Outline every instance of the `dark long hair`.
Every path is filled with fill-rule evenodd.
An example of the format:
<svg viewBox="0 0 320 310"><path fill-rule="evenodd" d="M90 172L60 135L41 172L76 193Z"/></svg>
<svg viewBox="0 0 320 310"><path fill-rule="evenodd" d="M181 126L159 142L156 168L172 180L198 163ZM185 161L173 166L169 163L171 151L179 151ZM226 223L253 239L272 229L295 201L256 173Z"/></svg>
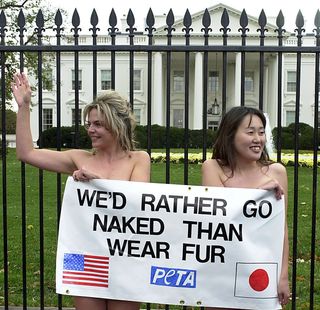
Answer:
<svg viewBox="0 0 320 310"><path fill-rule="evenodd" d="M220 165L230 167L232 175L236 167L235 152L235 147L234 143L235 135L241 123L246 116L250 114L250 123L253 115L257 116L261 119L264 129L266 126L266 119L262 111L251 107L238 106L230 109L223 117L217 132L217 137L214 143L213 148L212 158L217 160ZM266 147L264 147L263 151L259 160L258 161L263 165L267 165L271 164L271 163Z"/></svg>

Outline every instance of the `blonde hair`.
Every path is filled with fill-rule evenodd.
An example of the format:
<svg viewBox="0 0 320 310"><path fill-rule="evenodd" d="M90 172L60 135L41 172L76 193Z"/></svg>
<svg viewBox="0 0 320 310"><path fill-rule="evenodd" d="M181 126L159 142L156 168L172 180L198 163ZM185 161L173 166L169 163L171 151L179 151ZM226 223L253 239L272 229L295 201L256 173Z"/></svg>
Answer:
<svg viewBox="0 0 320 310"><path fill-rule="evenodd" d="M97 109L99 117L101 117L102 120L106 129L110 131L112 135L116 138L121 148L125 151L131 151L135 149L135 145L134 136L133 132L135 127L135 121L128 101L121 96L114 90L107 90L99 96L91 103L86 106L83 113L85 123L92 109Z"/></svg>

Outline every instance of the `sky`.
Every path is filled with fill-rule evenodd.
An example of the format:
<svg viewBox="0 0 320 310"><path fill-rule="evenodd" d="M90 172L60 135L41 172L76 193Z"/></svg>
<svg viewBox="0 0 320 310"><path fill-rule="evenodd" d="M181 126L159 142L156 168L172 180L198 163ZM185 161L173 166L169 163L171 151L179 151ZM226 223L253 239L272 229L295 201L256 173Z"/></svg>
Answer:
<svg viewBox="0 0 320 310"><path fill-rule="evenodd" d="M113 7L118 17L128 13L128 9L131 8L135 17L137 29L143 31L143 20L147 14L150 7L155 15L161 15L168 12L172 7L174 15L183 16L188 7L191 14L196 13L219 3L222 3L241 11L245 9L248 15L259 17L262 8L267 16L277 16L281 9L285 18L285 29L290 32L293 32L295 28L295 21L297 14L300 9L305 19L305 26L306 32L312 32L314 25L314 18L318 9L320 9L320 2L313 0L298 1L286 0L268 0L264 1L244 0L227 0L223 1L197 0L137 0L133 1L123 0L116 0L112 1L104 0L95 0L91 1L85 0L50 0L51 5L57 8L63 8L68 11L70 15L70 19L75 8L77 8L82 25L86 21L90 21L91 12L95 8L99 17L99 23L103 27L103 20L108 21L110 12Z"/></svg>

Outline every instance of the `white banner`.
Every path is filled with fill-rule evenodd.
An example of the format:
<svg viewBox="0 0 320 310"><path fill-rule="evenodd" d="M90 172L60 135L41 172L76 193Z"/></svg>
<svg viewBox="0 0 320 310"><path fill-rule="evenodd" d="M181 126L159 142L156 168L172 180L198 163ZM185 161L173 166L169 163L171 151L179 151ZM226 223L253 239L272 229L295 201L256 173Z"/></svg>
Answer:
<svg viewBox="0 0 320 310"><path fill-rule="evenodd" d="M57 293L75 296L85 296L168 304L227 307L246 309L281 309L277 296L277 283L280 275L284 232L284 200L277 201L271 191L247 189L159 184L108 180L93 180L89 182L75 182L69 177L65 188L60 225L57 256L56 273Z"/></svg>

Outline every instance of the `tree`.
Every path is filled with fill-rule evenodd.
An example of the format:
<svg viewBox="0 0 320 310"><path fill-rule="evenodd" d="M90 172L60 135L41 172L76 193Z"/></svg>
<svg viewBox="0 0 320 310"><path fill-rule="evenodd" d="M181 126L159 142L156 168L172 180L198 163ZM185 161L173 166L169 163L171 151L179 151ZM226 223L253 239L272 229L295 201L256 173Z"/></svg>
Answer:
<svg viewBox="0 0 320 310"><path fill-rule="evenodd" d="M22 3L18 0L0 0L0 34L2 39L0 45L38 45L38 34L41 34L41 44L49 43L49 38L46 34L48 30L55 27L54 23L56 11L46 0L24 0ZM26 68L29 74L38 77L38 52L25 52L21 53L13 52L1 52L0 55L1 70L0 75L0 84L2 79L2 75L5 74L5 88L6 108L11 107L12 94L10 86L14 73ZM43 61L41 66L43 86L53 85L50 83L52 68L53 53L42 53ZM42 29L37 33L36 19L41 15L43 16L44 25ZM0 94L2 99L2 87L0 87ZM61 10L61 14L66 15L65 11ZM21 60L23 68L19 65Z"/></svg>

